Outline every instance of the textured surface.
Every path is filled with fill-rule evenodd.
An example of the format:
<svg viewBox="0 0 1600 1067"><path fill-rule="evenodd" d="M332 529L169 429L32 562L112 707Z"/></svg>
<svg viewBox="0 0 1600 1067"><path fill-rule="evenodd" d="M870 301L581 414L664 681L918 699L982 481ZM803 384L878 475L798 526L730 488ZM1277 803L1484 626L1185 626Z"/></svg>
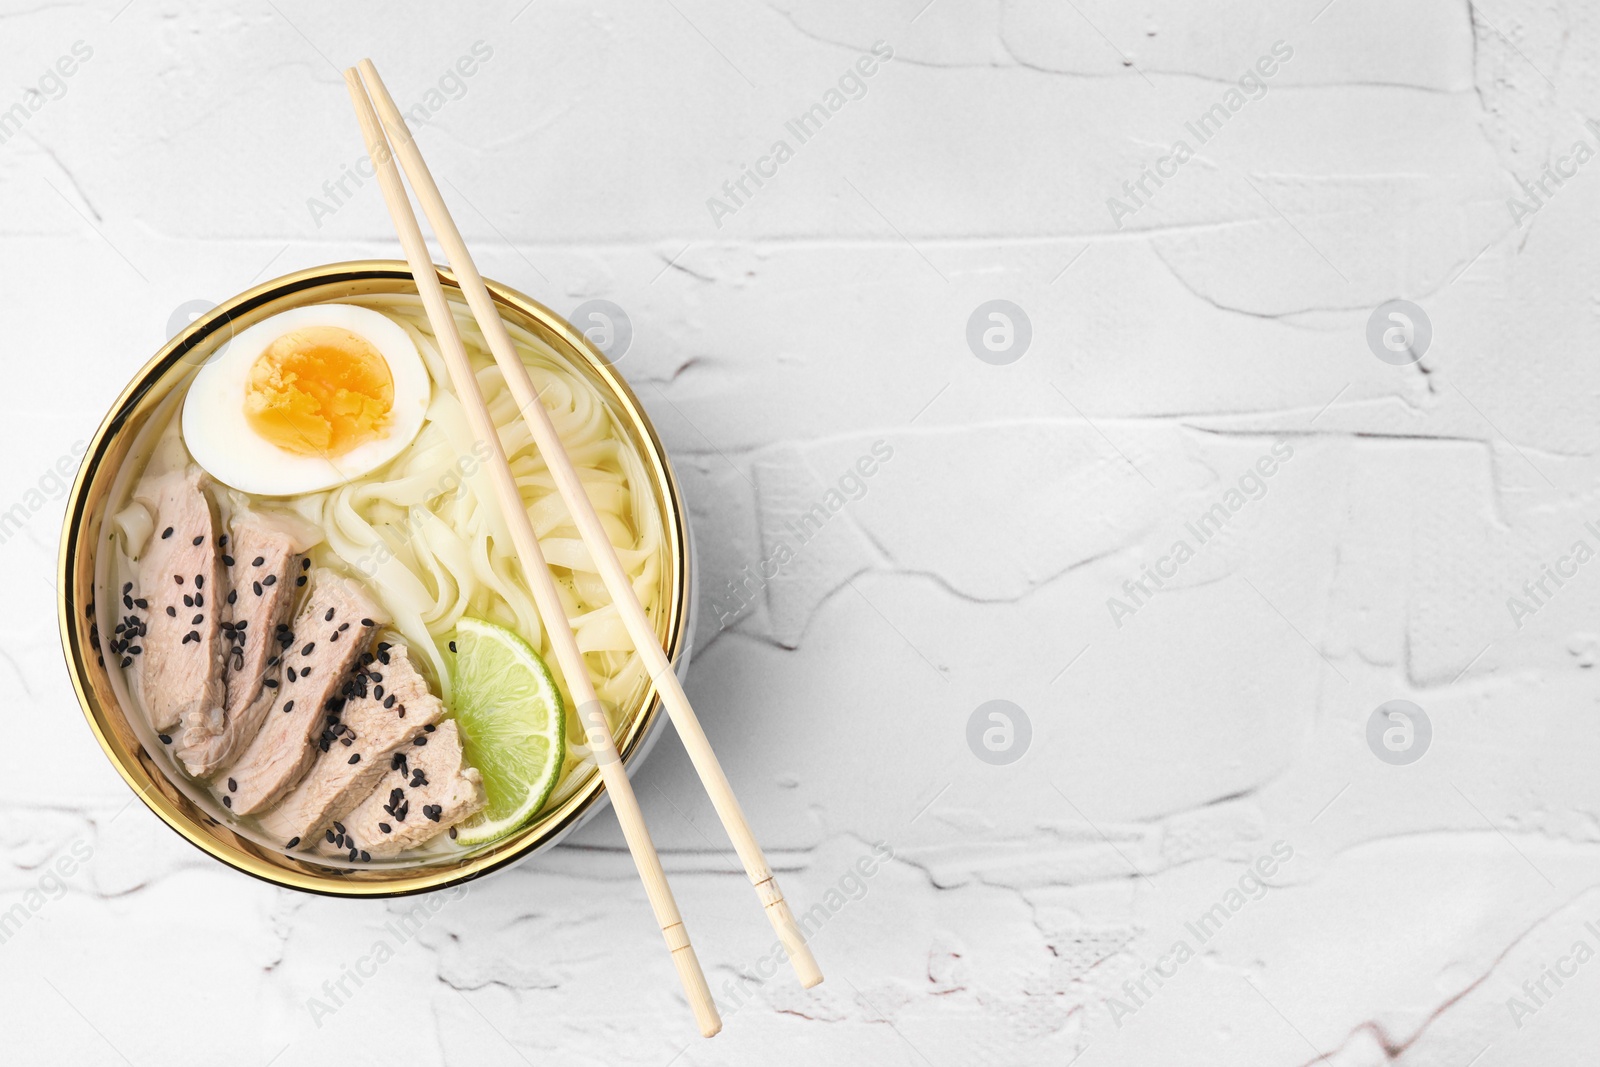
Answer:
<svg viewBox="0 0 1600 1067"><path fill-rule="evenodd" d="M418 5L0 0L0 116L20 102L0 145L0 313L6 348L0 694L13 744L0 760L0 1016L10 1064L574 1063L1211 1064L1486 1067L1580 1062L1600 1043L1600 737L1593 670L1600 651L1596 262L1600 245L1600 23L1582 3L951 0L571 3ZM340 182L361 154L336 67L367 53L426 123L419 134L484 270L567 313L595 298L626 308L632 341L620 358L672 450L694 509L705 604L690 692L798 911L821 905L813 945L829 981L807 994L768 957L772 939L675 738L665 738L636 782L728 1027L707 1044L694 1031L612 819L601 818L552 854L456 894L388 905L309 899L205 863L129 796L84 729L59 660L49 575L67 473L96 421L181 312L303 265L397 253L375 188ZM1420 363L1380 361L1366 338L1375 307L1396 297L1421 305L1432 331ZM1420 762L1394 766L1368 746L1373 709L1402 698L1426 711L1433 742ZM1032 342L1008 365L980 341L1005 321L971 316L992 299L1022 308ZM829 117L801 138L787 125L820 103ZM880 40L894 57L849 75Z"/></svg>

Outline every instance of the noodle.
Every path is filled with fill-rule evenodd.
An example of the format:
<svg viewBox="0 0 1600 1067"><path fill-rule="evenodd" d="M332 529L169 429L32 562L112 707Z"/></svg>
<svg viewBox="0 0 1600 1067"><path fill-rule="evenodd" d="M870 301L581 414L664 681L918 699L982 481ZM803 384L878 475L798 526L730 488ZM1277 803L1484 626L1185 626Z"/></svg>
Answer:
<svg viewBox="0 0 1600 1067"><path fill-rule="evenodd" d="M385 469L306 499L305 506L327 533L327 549L344 567L366 578L419 659L430 664L448 704L451 680L441 648L462 616L475 616L513 628L528 640L547 662L568 703L568 760L549 804L557 803L578 786L592 757L572 708L570 690L556 663L501 515L479 502L493 499L486 443L475 441L458 397L437 386L426 422L413 444ZM451 303L468 355L575 632L597 694L618 729L617 708L636 704L648 682L627 635L483 336L464 307ZM658 611L665 536L642 463L629 447L600 392L565 366L560 356L532 333L507 322L529 374L648 613ZM362 301L396 319L411 335L436 383L449 381L419 297L395 296Z"/></svg>

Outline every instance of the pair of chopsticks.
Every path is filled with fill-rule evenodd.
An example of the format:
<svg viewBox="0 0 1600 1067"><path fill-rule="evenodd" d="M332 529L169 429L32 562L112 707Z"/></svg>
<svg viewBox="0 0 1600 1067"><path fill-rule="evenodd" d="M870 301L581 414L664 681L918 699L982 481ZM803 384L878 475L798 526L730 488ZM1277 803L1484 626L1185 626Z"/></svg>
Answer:
<svg viewBox="0 0 1600 1067"><path fill-rule="evenodd" d="M558 663L570 686L625 837L703 1036L711 1037L721 1029L721 1021L623 765L492 420L486 406L395 161L396 155L499 367L608 590L787 955L804 987L816 986L823 978L727 779L538 394L404 120L370 59L344 73L371 160L456 392L477 435L491 447L490 476Z"/></svg>

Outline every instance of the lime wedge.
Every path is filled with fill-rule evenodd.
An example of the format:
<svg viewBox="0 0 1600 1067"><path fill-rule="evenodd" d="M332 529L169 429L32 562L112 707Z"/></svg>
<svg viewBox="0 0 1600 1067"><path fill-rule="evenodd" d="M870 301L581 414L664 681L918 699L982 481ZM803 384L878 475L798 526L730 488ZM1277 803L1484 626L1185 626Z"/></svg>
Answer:
<svg viewBox="0 0 1600 1067"><path fill-rule="evenodd" d="M536 814L556 784L566 754L564 701L547 666L530 645L512 631L478 619L462 618L455 637L453 716L459 725L466 761L481 773L487 796L486 809L458 827L458 843L474 847L498 839L522 827Z"/></svg>

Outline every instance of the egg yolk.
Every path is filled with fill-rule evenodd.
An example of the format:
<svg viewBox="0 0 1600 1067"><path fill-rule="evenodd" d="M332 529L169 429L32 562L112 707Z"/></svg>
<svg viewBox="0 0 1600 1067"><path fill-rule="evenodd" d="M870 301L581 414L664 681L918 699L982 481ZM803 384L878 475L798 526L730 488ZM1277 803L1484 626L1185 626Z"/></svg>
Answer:
<svg viewBox="0 0 1600 1067"><path fill-rule="evenodd" d="M248 425L259 436L282 450L301 455L338 456L383 434L389 422L394 398L393 378L387 361L368 340L344 328L320 326L297 329L273 341L253 363L248 377L243 411Z"/></svg>

